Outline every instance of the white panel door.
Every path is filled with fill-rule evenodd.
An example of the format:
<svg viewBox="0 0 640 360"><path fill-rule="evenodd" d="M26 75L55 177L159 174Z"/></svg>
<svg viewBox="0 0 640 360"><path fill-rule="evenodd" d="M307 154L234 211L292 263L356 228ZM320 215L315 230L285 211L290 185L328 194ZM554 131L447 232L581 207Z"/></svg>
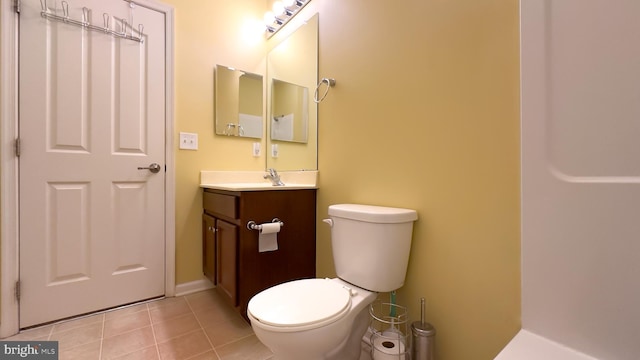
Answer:
<svg viewBox="0 0 640 360"><path fill-rule="evenodd" d="M523 328L600 359L634 360L640 357L640 2L634 0L522 0L522 98L523 200Z"/></svg>
<svg viewBox="0 0 640 360"><path fill-rule="evenodd" d="M164 231L165 141L164 14L120 0L68 0L68 18L82 21L84 17L94 25L105 26L107 16L111 30L122 31L122 19L137 28L143 23L144 43L118 38L106 33L43 18L40 0L23 0L20 18L20 69L19 132L22 145L19 163L20 185L20 277L21 281L20 328L164 295L164 268L165 236ZM60 2L48 0L49 12L65 16ZM162 170L156 173L137 169L158 163Z"/></svg>

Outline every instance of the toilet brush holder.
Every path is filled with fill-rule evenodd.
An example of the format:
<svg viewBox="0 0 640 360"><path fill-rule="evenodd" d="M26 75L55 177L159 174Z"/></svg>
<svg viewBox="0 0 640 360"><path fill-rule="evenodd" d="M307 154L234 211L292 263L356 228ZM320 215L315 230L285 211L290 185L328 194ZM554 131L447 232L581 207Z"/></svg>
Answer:
<svg viewBox="0 0 640 360"><path fill-rule="evenodd" d="M413 322L411 325L412 341L413 348L412 349L412 356L413 360L435 360L434 345L434 339L436 331L434 327L425 321L425 299L421 297L421 320Z"/></svg>

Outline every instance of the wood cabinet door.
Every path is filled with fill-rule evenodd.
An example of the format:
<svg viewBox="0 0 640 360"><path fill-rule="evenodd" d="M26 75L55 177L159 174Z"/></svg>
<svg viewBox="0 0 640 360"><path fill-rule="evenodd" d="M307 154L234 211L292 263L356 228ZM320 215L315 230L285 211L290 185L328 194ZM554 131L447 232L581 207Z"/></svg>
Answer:
<svg viewBox="0 0 640 360"><path fill-rule="evenodd" d="M216 225L215 223L216 219L209 215L203 214L202 224L203 226L203 271L206 277L215 284L217 283L216 274L216 246L215 241Z"/></svg>
<svg viewBox="0 0 640 360"><path fill-rule="evenodd" d="M233 306L237 306L237 258L238 228L236 225L217 219L216 222L217 235L216 250L216 267L217 289L223 294L227 296Z"/></svg>

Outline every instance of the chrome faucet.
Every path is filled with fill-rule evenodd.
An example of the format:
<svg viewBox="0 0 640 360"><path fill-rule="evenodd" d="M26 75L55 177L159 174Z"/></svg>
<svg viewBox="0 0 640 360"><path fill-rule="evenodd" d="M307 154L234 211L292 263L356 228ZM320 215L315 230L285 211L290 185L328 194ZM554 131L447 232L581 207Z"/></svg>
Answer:
<svg viewBox="0 0 640 360"><path fill-rule="evenodd" d="M283 186L285 185L281 180L279 175L275 169L274 168L270 168L267 170L269 174L263 175L264 179L270 179L272 183L273 186Z"/></svg>

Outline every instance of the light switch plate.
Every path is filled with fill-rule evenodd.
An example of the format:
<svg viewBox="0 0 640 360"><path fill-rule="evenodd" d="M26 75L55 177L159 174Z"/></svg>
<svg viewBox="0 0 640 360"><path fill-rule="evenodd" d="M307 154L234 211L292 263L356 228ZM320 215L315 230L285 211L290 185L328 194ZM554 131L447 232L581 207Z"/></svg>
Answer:
<svg viewBox="0 0 640 360"><path fill-rule="evenodd" d="M180 143L179 148L182 149L193 150L197 150L198 148L198 134L194 133L192 133L180 132Z"/></svg>
<svg viewBox="0 0 640 360"><path fill-rule="evenodd" d="M278 144L272 144L271 147L271 157L273 158L277 158L278 156Z"/></svg>
<svg viewBox="0 0 640 360"><path fill-rule="evenodd" d="M253 144L252 153L254 157L259 157L261 153L261 146L260 142L254 142Z"/></svg>

